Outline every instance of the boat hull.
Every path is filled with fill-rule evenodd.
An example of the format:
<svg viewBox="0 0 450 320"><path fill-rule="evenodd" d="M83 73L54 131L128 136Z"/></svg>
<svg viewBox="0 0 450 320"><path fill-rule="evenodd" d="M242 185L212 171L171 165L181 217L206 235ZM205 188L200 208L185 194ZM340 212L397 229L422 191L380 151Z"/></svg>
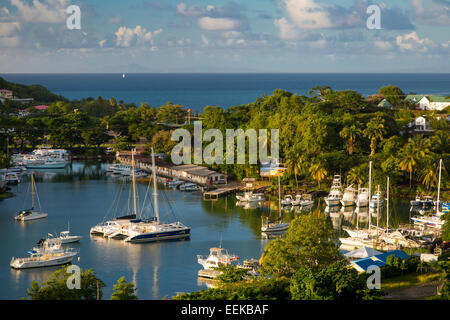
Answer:
<svg viewBox="0 0 450 320"><path fill-rule="evenodd" d="M125 239L125 242L138 243L152 242L157 241L170 240L184 238L190 238L190 228L186 228L178 230L172 231L152 232L140 234L135 236L131 236Z"/></svg>
<svg viewBox="0 0 450 320"><path fill-rule="evenodd" d="M355 205L355 201L353 200L342 200L340 201L343 206L346 207L350 207Z"/></svg>
<svg viewBox="0 0 450 320"><path fill-rule="evenodd" d="M329 206L336 206L340 205L340 199L325 199L325 201L328 207Z"/></svg>
<svg viewBox="0 0 450 320"><path fill-rule="evenodd" d="M32 215L28 216L15 217L15 220L20 221L28 221L40 219L45 218L49 215L46 213L33 213Z"/></svg>
<svg viewBox="0 0 450 320"><path fill-rule="evenodd" d="M62 265L66 264L71 263L76 254L77 253L74 253L64 257L56 258L45 261L25 261L21 262L20 259L16 259L16 260L11 262L10 266L15 269L28 269L33 268L48 267Z"/></svg>

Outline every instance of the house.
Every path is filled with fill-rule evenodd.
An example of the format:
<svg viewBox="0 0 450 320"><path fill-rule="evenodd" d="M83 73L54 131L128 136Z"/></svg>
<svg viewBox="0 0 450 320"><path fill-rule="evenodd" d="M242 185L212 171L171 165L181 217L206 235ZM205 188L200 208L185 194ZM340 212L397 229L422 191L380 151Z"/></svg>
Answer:
<svg viewBox="0 0 450 320"><path fill-rule="evenodd" d="M393 107L391 103L386 99L383 99L378 105L378 107L382 107L388 109L392 109Z"/></svg>
<svg viewBox="0 0 450 320"><path fill-rule="evenodd" d="M428 116L424 115L417 117L414 121L414 122L409 123L408 126L412 131L413 134L421 134L426 135L432 132L433 130L430 122Z"/></svg>
<svg viewBox="0 0 450 320"><path fill-rule="evenodd" d="M0 89L0 98L8 99L12 99L13 97L13 92L10 90L4 89Z"/></svg>
<svg viewBox="0 0 450 320"><path fill-rule="evenodd" d="M410 256L400 250L395 250L393 251L389 251L385 253L377 254L373 256L361 259L355 260L350 263L350 266L357 270L359 272L366 272L370 266L384 267L386 264L387 258L392 255L394 255L398 258L405 260Z"/></svg>
<svg viewBox="0 0 450 320"><path fill-rule="evenodd" d="M446 97L442 96L424 95L408 95L405 99L405 101L409 101L414 103L417 105L417 109L424 110L442 110L449 106L450 106L450 99Z"/></svg>

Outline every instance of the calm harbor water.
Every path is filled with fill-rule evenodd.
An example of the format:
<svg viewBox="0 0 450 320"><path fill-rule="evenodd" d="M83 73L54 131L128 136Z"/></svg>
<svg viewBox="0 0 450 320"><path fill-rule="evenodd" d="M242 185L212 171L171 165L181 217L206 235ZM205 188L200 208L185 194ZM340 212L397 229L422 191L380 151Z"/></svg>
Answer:
<svg viewBox="0 0 450 320"><path fill-rule="evenodd" d="M122 276L136 285L138 296L142 299L155 299L170 298L178 292L188 292L206 288L205 284L197 280L197 271L202 268L197 262L197 255L207 255L210 248L220 244L243 259L260 257L266 244L270 241L260 233L261 216L278 217L275 198L268 206L250 209L236 206L236 198L232 196L215 201L203 201L200 193L186 193L175 190L165 190L159 197L161 220L173 221L172 208L176 218L191 227L191 240L138 244L130 244L117 240L109 240L88 235L90 228L105 219L124 214L133 206L129 201L130 185L128 181L105 174L104 164L76 162L62 170L35 171L39 200L48 218L24 223L15 222L13 217L20 209L31 207L31 196L27 191L29 187L29 175L24 175L20 184L11 188L16 197L0 201L0 273L0 299L19 299L26 296L26 290L33 280L43 282L59 267L15 271L8 266L12 256L24 257L37 241L50 233L54 234L67 229L69 222L71 234L84 236L80 243L68 245L80 249L79 259L72 261L83 269L92 268L107 285L103 291L105 300L110 298L114 284ZM409 222L409 202L405 200L391 201L391 224ZM357 221L354 209L343 212L327 213L338 231L343 225L351 225ZM143 204L146 192L151 199L152 192L147 182L139 182L138 186L139 202ZM153 210L147 198L147 206L138 209L144 217L151 217ZM291 211L283 211L283 219L289 221L298 213ZM367 218L367 213L362 213L359 221L363 226ZM386 217L384 213L379 223L383 225ZM322 210L324 206L319 202L318 206Z"/></svg>

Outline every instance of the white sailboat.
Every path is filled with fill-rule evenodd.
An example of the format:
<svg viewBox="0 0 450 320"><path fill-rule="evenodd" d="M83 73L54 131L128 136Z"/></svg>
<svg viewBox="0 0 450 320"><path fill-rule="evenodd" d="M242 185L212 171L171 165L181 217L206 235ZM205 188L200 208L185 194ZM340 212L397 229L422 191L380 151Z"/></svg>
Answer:
<svg viewBox="0 0 450 320"><path fill-rule="evenodd" d="M332 186L331 187L330 192L327 198L325 198L325 203L326 201L327 206L335 206L339 205L343 195L342 196L341 176L336 174L333 178Z"/></svg>
<svg viewBox="0 0 450 320"><path fill-rule="evenodd" d="M45 218L49 215L46 213L42 212L42 210L37 192L37 189L34 182L34 176L32 172L31 175L31 189L32 201L32 205L31 209L22 210L19 214L18 214L13 218L17 221L26 221L39 219L44 218ZM39 207L39 211L35 211L34 209L35 203L35 199L34 201L35 192L37 198Z"/></svg>
<svg viewBox="0 0 450 320"><path fill-rule="evenodd" d="M444 214L441 210L439 205L436 205L436 210L434 215L430 216L416 216L411 218L412 221L416 224L427 226L438 229L442 229L443 226L446 220L442 220L441 217ZM439 166L438 190L437 195L437 199L436 203L439 204L440 202L440 191L441 175L442 163L442 159L440 159Z"/></svg>
<svg viewBox="0 0 450 320"><path fill-rule="evenodd" d="M263 218L261 230L263 232L277 232L284 231L288 229L290 224L288 223L277 222L277 223L269 221L268 218L266 222L265 223ZM281 220L281 206L282 208L281 199L281 190L280 175L278 174L279 195L279 219Z"/></svg>

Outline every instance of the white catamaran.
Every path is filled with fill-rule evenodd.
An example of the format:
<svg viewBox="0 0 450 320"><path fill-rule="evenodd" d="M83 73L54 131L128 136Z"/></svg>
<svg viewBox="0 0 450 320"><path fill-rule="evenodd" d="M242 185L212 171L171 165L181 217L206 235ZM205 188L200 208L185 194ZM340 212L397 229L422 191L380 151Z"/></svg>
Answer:
<svg viewBox="0 0 450 320"><path fill-rule="evenodd" d="M26 221L39 219L47 217L47 213L42 212L42 210L37 192L37 190L36 186L34 182L34 176L32 172L31 174L31 187L32 205L31 209L27 209L23 210L13 218L17 221ZM35 198L35 192L37 198L39 207L39 211L35 211L34 209L35 203L34 196Z"/></svg>

